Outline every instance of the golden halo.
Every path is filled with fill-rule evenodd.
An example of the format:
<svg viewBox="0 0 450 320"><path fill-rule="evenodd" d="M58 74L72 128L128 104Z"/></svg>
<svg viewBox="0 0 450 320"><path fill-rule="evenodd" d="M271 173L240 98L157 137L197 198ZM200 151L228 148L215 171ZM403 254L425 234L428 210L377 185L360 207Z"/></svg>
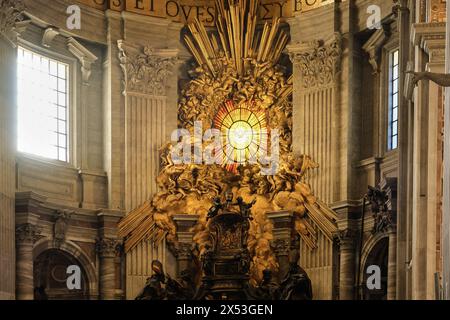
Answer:
<svg viewBox="0 0 450 320"><path fill-rule="evenodd" d="M254 102L249 101L243 102L237 105L232 101L226 101L217 113L214 119L214 128L220 130L222 150L215 155L217 156L228 170L236 173L238 166L252 160L257 161L261 153L267 151L267 140L268 134L266 118L266 113L259 111L254 111Z"/></svg>

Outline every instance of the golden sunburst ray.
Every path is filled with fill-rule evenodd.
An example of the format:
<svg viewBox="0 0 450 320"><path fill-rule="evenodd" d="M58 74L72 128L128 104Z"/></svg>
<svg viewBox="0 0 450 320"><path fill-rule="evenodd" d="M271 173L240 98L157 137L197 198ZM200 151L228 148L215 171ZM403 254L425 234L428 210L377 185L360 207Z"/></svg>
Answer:
<svg viewBox="0 0 450 320"><path fill-rule="evenodd" d="M213 33L209 35L205 26L197 19L188 25L191 34L185 36L185 40L195 59L199 65L205 68L205 70L214 76L218 74L218 66L216 62L220 53L231 59L238 76L244 76L250 68L252 63L256 66L254 70L256 76L263 70L269 66L277 64L289 39L288 35L282 30L280 30L280 18L273 18L271 22L266 22L263 27L262 33L258 36L256 31L259 0L242 0L238 1L226 0L216 0L217 15L216 28L220 44L217 40L217 35Z"/></svg>

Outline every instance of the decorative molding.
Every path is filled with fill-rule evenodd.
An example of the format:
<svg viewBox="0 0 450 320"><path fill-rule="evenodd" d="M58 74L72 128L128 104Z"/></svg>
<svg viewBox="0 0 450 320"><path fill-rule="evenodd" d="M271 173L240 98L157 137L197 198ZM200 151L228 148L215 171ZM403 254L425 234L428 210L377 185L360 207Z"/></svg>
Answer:
<svg viewBox="0 0 450 320"><path fill-rule="evenodd" d="M84 46L72 37L67 40L67 47L70 52L79 60L81 64L81 68L83 84L88 84L91 74L91 67L99 58L92 53Z"/></svg>
<svg viewBox="0 0 450 320"><path fill-rule="evenodd" d="M302 87L306 89L310 89L333 84L336 80L336 76L340 72L340 68L342 52L342 39L340 33L335 33L333 37L325 42L317 40L288 46L288 50L290 54L290 58L294 65L298 67L301 73Z"/></svg>
<svg viewBox="0 0 450 320"><path fill-rule="evenodd" d="M381 233L393 230L396 230L396 213L397 201L396 203L397 195L397 183L395 178L385 178L380 183L378 188L369 187L369 191L367 194L367 198L371 204L371 209L373 214L374 224L372 232L374 234Z"/></svg>
<svg viewBox="0 0 450 320"><path fill-rule="evenodd" d="M389 25L383 23L383 27L375 32L367 41L362 48L369 56L369 62L373 69L375 74L377 74L381 71L379 70L380 66L380 53L383 46L388 40L391 34L390 30Z"/></svg>
<svg viewBox="0 0 450 320"><path fill-rule="evenodd" d="M42 44L43 46L48 48L51 47L51 43L52 43L56 36L60 34L59 30L55 29L57 28L48 27L44 32L42 39Z"/></svg>
<svg viewBox="0 0 450 320"><path fill-rule="evenodd" d="M42 228L37 226L33 224L26 223L16 227L16 242L19 243L29 243L33 244L38 240L42 237L41 236Z"/></svg>
<svg viewBox="0 0 450 320"><path fill-rule="evenodd" d="M272 247L274 252L276 256L289 256L291 247L291 243L289 239L276 239L272 241Z"/></svg>
<svg viewBox="0 0 450 320"><path fill-rule="evenodd" d="M17 24L23 21L23 14L25 7L23 0L0 0L0 36L7 40L11 45L15 47L17 42L17 38L19 34L23 31L22 28L23 24Z"/></svg>
<svg viewBox="0 0 450 320"><path fill-rule="evenodd" d="M118 41L120 63L124 74L124 94L133 93L143 94L155 96L166 96L166 89L167 79L174 66L178 61L178 50L164 49L157 49L147 46L141 49L135 46L126 44L123 40Z"/></svg>
<svg viewBox="0 0 450 320"><path fill-rule="evenodd" d="M95 243L96 250L100 257L114 257L119 253L121 252L121 241L113 238L97 238L96 241L96 245Z"/></svg>
<svg viewBox="0 0 450 320"><path fill-rule="evenodd" d="M171 251L177 259L188 260L192 259L192 243L178 243L178 245L171 250Z"/></svg>
<svg viewBox="0 0 450 320"><path fill-rule="evenodd" d="M333 234L333 239L335 243L339 246L346 246L350 245L350 246L354 245L357 238L359 234L356 230L348 228L347 228L343 230L339 230L334 233Z"/></svg>
<svg viewBox="0 0 450 320"><path fill-rule="evenodd" d="M438 63L445 64L445 54L446 24L443 22L435 22L433 23L419 23L413 24L412 29L411 36L411 40L414 45L418 46L428 54L430 63Z"/></svg>
<svg viewBox="0 0 450 320"><path fill-rule="evenodd" d="M54 226L54 239L57 247L59 247L65 240L69 222L73 213L73 211L65 210L58 210L57 213L57 217Z"/></svg>

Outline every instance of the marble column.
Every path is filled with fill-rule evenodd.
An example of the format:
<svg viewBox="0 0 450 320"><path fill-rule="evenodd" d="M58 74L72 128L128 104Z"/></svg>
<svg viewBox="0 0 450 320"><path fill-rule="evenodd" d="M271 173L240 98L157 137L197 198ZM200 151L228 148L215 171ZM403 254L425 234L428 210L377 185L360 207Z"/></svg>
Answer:
<svg viewBox="0 0 450 320"><path fill-rule="evenodd" d="M16 86L16 42L19 29L17 21L22 19L22 13L24 9L23 1L19 0L0 1L0 271L0 300L10 299L14 299L15 295L15 274L16 270L15 261L15 184L16 122L15 118L16 104L15 98Z"/></svg>
<svg viewBox="0 0 450 320"><path fill-rule="evenodd" d="M289 270L291 245L292 239L292 235L294 228L294 217L292 212L282 211L284 212L275 212L267 213L267 218L272 222L273 226L272 234L273 233L272 247L277 258L279 264L278 277L279 280L283 279Z"/></svg>
<svg viewBox="0 0 450 320"><path fill-rule="evenodd" d="M96 246L99 257L100 266L99 281L99 292L101 300L112 300L116 299L115 290L116 292L116 281L115 276L116 272L115 263L115 259L117 252L120 243L115 239L109 238L101 238L97 240Z"/></svg>
<svg viewBox="0 0 450 320"><path fill-rule="evenodd" d="M21 225L16 228L16 300L34 300L33 259L33 249L35 242L39 239L40 229L35 225L26 223Z"/></svg>
<svg viewBox="0 0 450 320"><path fill-rule="evenodd" d="M173 218L177 231L177 238L179 243L179 247L175 248L175 254L177 261L177 273L180 277L182 271L192 268L192 249L194 233L191 229L198 223L199 216L195 215L174 215Z"/></svg>
<svg viewBox="0 0 450 320"><path fill-rule="evenodd" d="M389 238L388 261L388 269L387 276L388 274L387 293L387 300L396 300L396 283L397 261L397 243L396 226L390 226L388 232Z"/></svg>
<svg viewBox="0 0 450 320"><path fill-rule="evenodd" d="M347 229L340 231L335 235L335 239L339 246L340 261L339 268L339 300L351 300L355 299L355 250L356 252L355 239L358 233L350 229Z"/></svg>

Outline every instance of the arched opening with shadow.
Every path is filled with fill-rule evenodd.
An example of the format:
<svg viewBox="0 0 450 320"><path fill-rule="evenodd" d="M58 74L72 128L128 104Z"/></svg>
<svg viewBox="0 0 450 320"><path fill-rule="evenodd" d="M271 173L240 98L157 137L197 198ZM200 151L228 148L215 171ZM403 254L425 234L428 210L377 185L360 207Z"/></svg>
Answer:
<svg viewBox="0 0 450 320"><path fill-rule="evenodd" d="M74 257L65 251L57 249L48 249L39 254L34 261L34 300L85 300L89 299L89 283L86 272L80 262ZM72 274L67 274L68 266L78 266L80 271L80 288L69 288L67 284L67 279Z"/></svg>
<svg viewBox="0 0 450 320"><path fill-rule="evenodd" d="M368 254L365 260L364 267L362 271L363 274L362 281L363 300L387 300L387 291L388 269L388 261L389 239L388 237L384 237L377 241L374 245ZM381 273L381 280L380 278L381 286L379 289L369 289L367 285L367 280L373 273L367 273L369 266L379 266Z"/></svg>

